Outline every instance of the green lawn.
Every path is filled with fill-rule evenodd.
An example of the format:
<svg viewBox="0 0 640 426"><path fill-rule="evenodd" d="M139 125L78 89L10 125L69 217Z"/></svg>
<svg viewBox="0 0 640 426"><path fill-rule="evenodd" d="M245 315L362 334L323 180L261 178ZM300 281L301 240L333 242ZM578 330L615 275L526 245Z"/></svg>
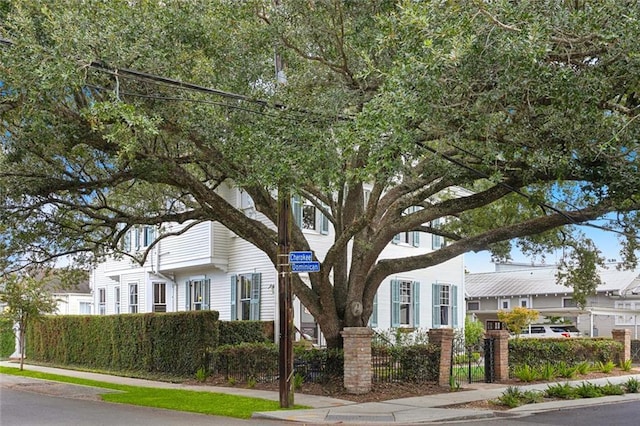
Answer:
<svg viewBox="0 0 640 426"><path fill-rule="evenodd" d="M5 367L0 367L0 373L54 381L102 388L120 391L119 393L107 393L100 396L104 401L143 406L176 410L203 414L241 418L250 418L253 412L280 410L279 402L255 398L208 392L172 389L153 388L122 385L85 379L25 370L21 371L17 368ZM300 406L296 406L293 408L307 408Z"/></svg>

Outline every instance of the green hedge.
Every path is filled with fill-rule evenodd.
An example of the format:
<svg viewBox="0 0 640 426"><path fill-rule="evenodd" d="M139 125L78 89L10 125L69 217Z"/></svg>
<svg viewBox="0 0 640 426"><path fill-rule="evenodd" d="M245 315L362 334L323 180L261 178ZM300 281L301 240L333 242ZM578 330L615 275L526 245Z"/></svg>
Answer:
<svg viewBox="0 0 640 426"><path fill-rule="evenodd" d="M273 321L221 321L219 325L220 333L220 339L219 343L221 346L226 345L236 345L244 343L249 343L274 342L274 325Z"/></svg>
<svg viewBox="0 0 640 426"><path fill-rule="evenodd" d="M616 361L623 350L623 345L610 339L600 338L574 338L568 339L515 339L509 340L509 364L510 370L522 365L537 366L562 361L570 365L574 365L584 362L601 362Z"/></svg>
<svg viewBox="0 0 640 426"><path fill-rule="evenodd" d="M5 318L0 318L0 358L7 358L12 355L15 350L15 335L13 329L13 322Z"/></svg>
<svg viewBox="0 0 640 426"><path fill-rule="evenodd" d="M208 364L208 353L219 344L219 332L218 311L195 311L189 312L154 314L133 314L102 316L47 316L43 321L31 324L27 329L26 353L31 360L61 365L70 365L110 370L156 372L173 375L186 376L194 374L199 368Z"/></svg>

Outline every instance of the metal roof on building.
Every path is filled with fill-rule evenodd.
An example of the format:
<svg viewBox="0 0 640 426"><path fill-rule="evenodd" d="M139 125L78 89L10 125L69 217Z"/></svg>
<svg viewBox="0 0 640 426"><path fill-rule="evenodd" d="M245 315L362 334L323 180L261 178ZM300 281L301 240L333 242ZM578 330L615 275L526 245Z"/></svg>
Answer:
<svg viewBox="0 0 640 426"><path fill-rule="evenodd" d="M526 268L493 272L466 274L465 279L465 288L468 298L491 297L527 295L566 294L573 294L573 289L557 283L556 275L558 267L552 266L536 266ZM599 273L603 283L597 288L597 292L618 292L622 295L626 292L635 294L634 290L640 290L640 270L617 270L614 264L606 269L599 269Z"/></svg>

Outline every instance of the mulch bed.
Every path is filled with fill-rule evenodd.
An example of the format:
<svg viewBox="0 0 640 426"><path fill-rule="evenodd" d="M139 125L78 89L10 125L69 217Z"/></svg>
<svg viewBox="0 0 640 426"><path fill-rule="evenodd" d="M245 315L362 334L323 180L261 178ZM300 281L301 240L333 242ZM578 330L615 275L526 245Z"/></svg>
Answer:
<svg viewBox="0 0 640 426"><path fill-rule="evenodd" d="M342 385L342 379L337 379L322 383L304 383L301 389L295 392L298 393L331 397L356 402L377 402L403 398L445 393L453 391L448 387L443 387L433 383L414 383L408 382L386 383L373 383L371 392L361 395L354 395L347 392ZM586 380L624 375L637 374L638 371L626 371L616 368L610 373L594 372L571 379L558 378L553 382L569 380ZM239 387L247 387L247 383L238 383L232 384L223 377L211 376L204 382L191 381L190 384ZM459 407L495 410L509 409L495 404L490 401L477 401L461 405ZM254 389L274 391L279 392L279 384L277 380L272 382L258 382L253 385ZM517 379L511 379L498 383L505 386L521 386L547 382L543 381L523 382ZM470 387L473 385L464 385Z"/></svg>

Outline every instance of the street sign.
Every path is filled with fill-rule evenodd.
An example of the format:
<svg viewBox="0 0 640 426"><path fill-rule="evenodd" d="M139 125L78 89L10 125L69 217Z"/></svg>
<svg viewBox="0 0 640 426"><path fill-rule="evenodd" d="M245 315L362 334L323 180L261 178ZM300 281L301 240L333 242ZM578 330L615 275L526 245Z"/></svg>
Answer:
<svg viewBox="0 0 640 426"><path fill-rule="evenodd" d="M289 262L293 264L293 263L306 262L311 262L313 259L313 253L310 251L294 251L289 253Z"/></svg>
<svg viewBox="0 0 640 426"><path fill-rule="evenodd" d="M320 261L310 261L308 262L291 262L291 270L293 273L312 272L320 272Z"/></svg>

